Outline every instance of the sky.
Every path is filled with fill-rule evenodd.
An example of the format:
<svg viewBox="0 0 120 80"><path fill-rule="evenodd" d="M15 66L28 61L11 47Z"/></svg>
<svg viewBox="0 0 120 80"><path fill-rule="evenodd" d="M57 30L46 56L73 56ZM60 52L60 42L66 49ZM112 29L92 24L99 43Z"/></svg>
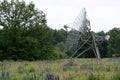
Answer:
<svg viewBox="0 0 120 80"><path fill-rule="evenodd" d="M107 32L113 28L116 27L120 27L120 0L24 0L28 3L32 1L35 5L35 6L38 10L42 10L46 15L47 22L48 26L54 29L59 29L63 28L63 27L66 23L68 26L73 24L74 21L82 9L82 8L86 8L87 14L90 20L91 26L92 31L98 32L103 30L103 31Z"/></svg>

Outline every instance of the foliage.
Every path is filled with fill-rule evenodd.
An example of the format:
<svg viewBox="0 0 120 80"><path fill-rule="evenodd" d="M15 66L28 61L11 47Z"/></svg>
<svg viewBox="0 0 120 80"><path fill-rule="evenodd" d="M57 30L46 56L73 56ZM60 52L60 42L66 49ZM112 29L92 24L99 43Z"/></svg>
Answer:
<svg viewBox="0 0 120 80"><path fill-rule="evenodd" d="M53 37L53 33L51 29L47 26L46 17L46 15L41 11L37 11L39 10L35 9L35 5L31 2L32 3L27 4L23 1L15 0L8 1L6 0L2 0L4 1L0 1L0 26L1 26L4 28L0 30L0 54L1 60L8 59L19 60L34 60L45 59L49 59L58 58L54 55L58 55L54 52L53 43L54 39Z"/></svg>
<svg viewBox="0 0 120 80"><path fill-rule="evenodd" d="M120 43L119 40L120 42L120 28L114 28L108 32L110 36L110 39L108 43L108 56L110 57L114 55L114 56L119 57L120 55L120 45L119 47Z"/></svg>
<svg viewBox="0 0 120 80"><path fill-rule="evenodd" d="M54 42L55 50L54 50L58 55L59 53L59 58L67 58L68 55L64 52L65 45L66 37L66 31L64 29L56 30L57 29L53 30L53 34Z"/></svg>
<svg viewBox="0 0 120 80"><path fill-rule="evenodd" d="M65 43L67 33L66 32L64 29L59 29L61 30L54 30L53 33L54 38L55 42L55 44L57 44L61 42L64 42Z"/></svg>
<svg viewBox="0 0 120 80"><path fill-rule="evenodd" d="M61 58L67 58L68 57L66 53L64 51L64 42L60 42L56 44L55 49L55 51L58 55L59 53L59 58L63 59Z"/></svg>

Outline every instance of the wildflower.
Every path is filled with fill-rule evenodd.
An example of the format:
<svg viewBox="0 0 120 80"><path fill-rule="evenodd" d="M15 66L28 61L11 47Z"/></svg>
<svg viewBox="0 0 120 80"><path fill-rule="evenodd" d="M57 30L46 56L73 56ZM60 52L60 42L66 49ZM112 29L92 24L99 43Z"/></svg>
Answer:
<svg viewBox="0 0 120 80"><path fill-rule="evenodd" d="M24 71L23 66L18 66L18 71L19 73L23 73Z"/></svg>
<svg viewBox="0 0 120 80"><path fill-rule="evenodd" d="M6 72L6 76L9 77L10 77L10 72Z"/></svg>
<svg viewBox="0 0 120 80"><path fill-rule="evenodd" d="M89 71L89 75L93 76L91 75L93 75L93 71L91 71L93 70Z"/></svg>
<svg viewBox="0 0 120 80"><path fill-rule="evenodd" d="M24 67L20 65L19 67L18 65L18 70L22 70L23 68Z"/></svg>
<svg viewBox="0 0 120 80"><path fill-rule="evenodd" d="M2 79L5 80L8 78L10 78L10 72L0 72L0 80Z"/></svg>
<svg viewBox="0 0 120 80"><path fill-rule="evenodd" d="M69 62L63 65L65 67L75 66L78 65L73 62L74 61L69 61Z"/></svg>
<svg viewBox="0 0 120 80"><path fill-rule="evenodd" d="M46 75L46 78L49 80L54 80L54 78L55 78L53 73L49 73L49 71Z"/></svg>

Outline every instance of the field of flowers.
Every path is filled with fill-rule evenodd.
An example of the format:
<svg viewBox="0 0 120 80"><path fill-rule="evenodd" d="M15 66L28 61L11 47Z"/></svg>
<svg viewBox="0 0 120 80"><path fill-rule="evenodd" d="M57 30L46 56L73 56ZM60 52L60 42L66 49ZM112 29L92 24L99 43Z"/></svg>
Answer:
<svg viewBox="0 0 120 80"><path fill-rule="evenodd" d="M102 60L94 59L74 59L74 61L72 62L70 62L66 59L59 60L47 61L49 60L41 61L31 61L33 62L25 61L16 61L18 62L10 61L6 61L0 62L0 80L120 80L120 59L118 58L111 58L109 59L100 59Z"/></svg>

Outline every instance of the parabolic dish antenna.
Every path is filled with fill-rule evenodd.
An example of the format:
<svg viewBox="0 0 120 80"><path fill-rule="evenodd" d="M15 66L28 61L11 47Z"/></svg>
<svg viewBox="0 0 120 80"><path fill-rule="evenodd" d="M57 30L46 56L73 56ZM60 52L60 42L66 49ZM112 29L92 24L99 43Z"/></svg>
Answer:
<svg viewBox="0 0 120 80"><path fill-rule="evenodd" d="M100 59L100 55L97 43L100 42L101 42L106 39L109 39L109 36L108 35L104 37L102 36L95 35L91 30L90 21L87 16L87 14L85 8L83 8L78 16L74 22L72 26L73 27L70 27L66 25L64 25L64 28L67 30L69 28L72 30L68 31L67 37L65 45L65 52L70 52L68 51L74 50L74 52L70 58L77 57L81 56L83 54L87 51L92 49L98 59ZM87 43L88 47L81 52L79 52L80 49L86 45Z"/></svg>

